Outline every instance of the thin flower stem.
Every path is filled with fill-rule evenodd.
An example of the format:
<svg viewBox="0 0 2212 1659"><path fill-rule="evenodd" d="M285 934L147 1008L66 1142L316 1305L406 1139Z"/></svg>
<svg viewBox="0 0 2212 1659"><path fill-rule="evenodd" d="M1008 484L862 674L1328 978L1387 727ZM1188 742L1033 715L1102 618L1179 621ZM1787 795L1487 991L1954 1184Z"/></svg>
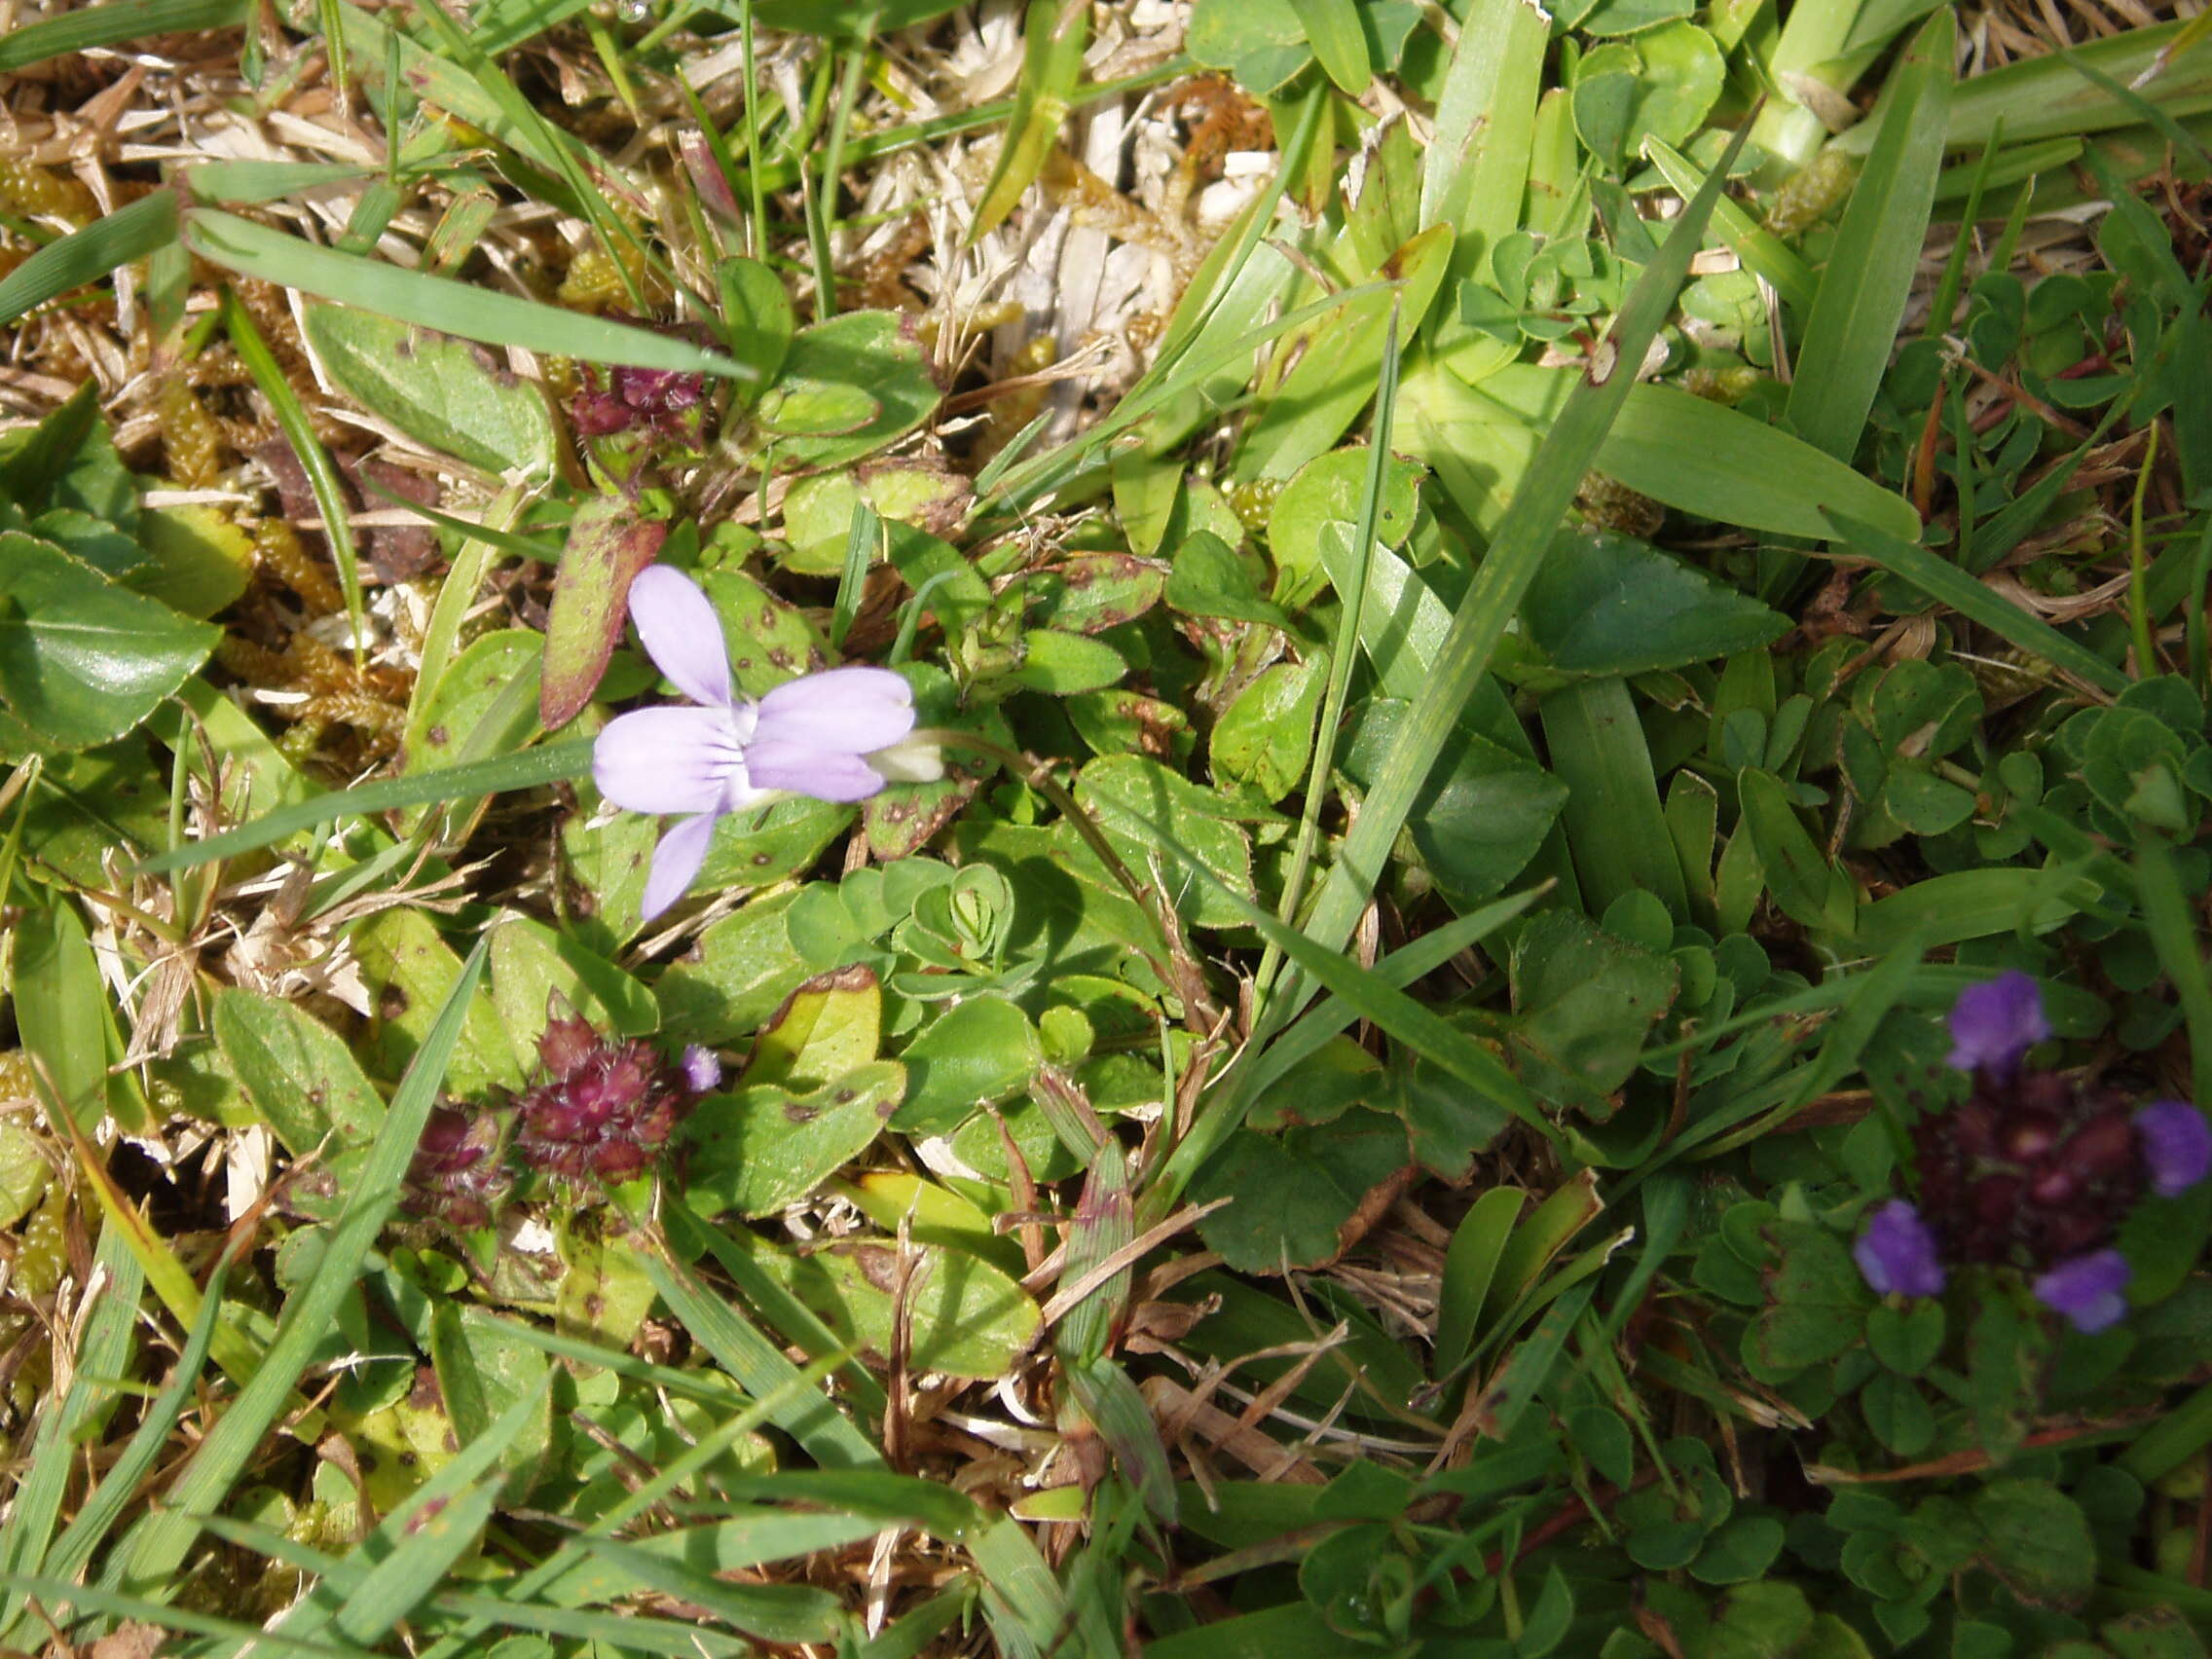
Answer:
<svg viewBox="0 0 2212 1659"><path fill-rule="evenodd" d="M2146 448L2132 499L2130 512L2128 615L2135 658L2135 677L2141 681L2160 672L2150 626L2148 600L2148 566L2144 527L2145 496L2155 468L2159 427L2155 420L2149 424Z"/></svg>
<svg viewBox="0 0 2212 1659"><path fill-rule="evenodd" d="M1105 838L1095 820L1063 789L1047 774L1049 762L1013 751L972 732L948 729L929 729L913 733L913 740L969 751L998 760L1046 796L1063 814L1135 902L1148 907L1156 901L1152 891L1137 880Z"/></svg>

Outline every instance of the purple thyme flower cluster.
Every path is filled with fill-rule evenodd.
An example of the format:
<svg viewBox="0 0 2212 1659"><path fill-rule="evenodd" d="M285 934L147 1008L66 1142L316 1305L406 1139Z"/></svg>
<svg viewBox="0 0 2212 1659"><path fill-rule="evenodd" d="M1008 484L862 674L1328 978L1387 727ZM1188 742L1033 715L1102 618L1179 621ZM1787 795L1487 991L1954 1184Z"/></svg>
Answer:
<svg viewBox="0 0 2212 1659"><path fill-rule="evenodd" d="M2123 1317L2130 1269L2113 1241L2123 1219L2146 1190L2162 1197L2178 1196L2212 1172L2212 1128L2193 1104L2165 1099L2135 1110L2114 1089L2084 1089L2060 1074L2024 1069L2026 1051L2051 1034L2035 979L2012 971L1962 993L1951 1012L1952 1065L1972 1075L1973 1091L1960 1108L1924 1117L1913 1130L1921 1200L1891 1199L1873 1213L1854 1251L1867 1283L1880 1295L1933 1296L1943 1290L1949 1262L2014 1266L2033 1273L2034 1295L2083 1332L2100 1331Z"/></svg>
<svg viewBox="0 0 2212 1659"><path fill-rule="evenodd" d="M573 1014L552 1017L538 1045L539 1080L512 1103L513 1133L506 1139L506 1110L470 1112L449 1104L433 1108L405 1179L402 1203L412 1213L466 1230L488 1227L514 1184L513 1164L573 1184L629 1180L657 1161L693 1100L720 1087L721 1065L712 1051L694 1044L673 1065L645 1041L605 1036Z"/></svg>
<svg viewBox="0 0 2212 1659"><path fill-rule="evenodd" d="M594 781L605 799L633 812L682 815L656 845L641 908L647 921L675 903L696 878L719 818L793 794L839 803L865 800L893 781L929 781L943 775L937 747L911 739L915 719L911 689L898 674L876 667L847 667L800 677L774 688L756 702L734 696L721 625L712 603L696 583L673 569L653 565L637 575L629 591L630 616L653 663L696 707L667 706L628 713L609 722L594 744Z"/></svg>

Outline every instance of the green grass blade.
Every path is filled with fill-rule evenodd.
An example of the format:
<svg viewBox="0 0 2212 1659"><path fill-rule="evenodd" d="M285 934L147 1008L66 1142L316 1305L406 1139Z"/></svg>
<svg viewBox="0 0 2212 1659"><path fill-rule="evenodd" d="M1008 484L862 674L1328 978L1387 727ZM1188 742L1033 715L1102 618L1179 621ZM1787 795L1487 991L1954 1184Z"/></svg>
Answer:
<svg viewBox="0 0 2212 1659"><path fill-rule="evenodd" d="M1518 228L1529 173L1543 60L1550 37L1549 21L1542 9L1527 0L1478 0L1461 25L1437 108L1435 134L1423 160L1419 225L1450 224L1462 240L1454 268L1463 271L1484 266L1498 239Z"/></svg>
<svg viewBox="0 0 2212 1659"><path fill-rule="evenodd" d="M1614 900L1639 890L1658 897L1677 923L1689 920L1688 893L1661 806L1649 749L1625 681L1605 679L1566 687L1545 697L1539 709L1553 770L1569 789L1562 816L1581 890L1593 915L1602 914Z"/></svg>
<svg viewBox="0 0 2212 1659"><path fill-rule="evenodd" d="M76 1357L76 1373L65 1395L42 1402L25 1470L15 1489L5 1522L0 1524L0 1573L49 1572L67 1580L71 1574L50 1567L49 1546L76 1463L72 1449L100 1414L111 1408L118 1395L104 1380L128 1375L145 1280L143 1271L118 1227L103 1227L95 1255L95 1268L107 1288L85 1323ZM33 1641L23 1609L27 1593L12 1584L0 1608L0 1628L9 1641Z"/></svg>
<svg viewBox="0 0 2212 1659"><path fill-rule="evenodd" d="M2081 74L2075 63L2085 63L2112 80L2130 87L2180 38L2187 24L2179 21L2133 29L2071 49L2074 62L2052 55L2027 57L1968 80L1951 94L1941 141L1946 150L1976 148L1990 141L2000 126L2010 143L2082 135L2136 124L2136 108L2114 97ZM2174 55L2163 74L2136 91L2141 97L2173 116L2186 118L2212 109L2212 43L2200 43ZM1889 125L1889 111L1880 109L1834 139L1831 147L1843 154L1864 156L1881 140Z"/></svg>
<svg viewBox="0 0 2212 1659"><path fill-rule="evenodd" d="M358 551L351 525L351 513L336 467L316 435L307 411L244 307L227 286L222 295L223 324L241 361L269 404L279 427L305 472L319 512L343 596L356 668L362 663L366 637Z"/></svg>
<svg viewBox="0 0 2212 1659"><path fill-rule="evenodd" d="M1423 935L1380 960L1368 972L1381 983L1402 991L1529 908L1545 891L1540 886L1491 903L1462 917ZM1364 1015L1341 996L1325 996L1272 1042L1251 1066L1250 1093L1262 1092L1312 1057L1333 1038Z"/></svg>
<svg viewBox="0 0 2212 1659"><path fill-rule="evenodd" d="M133 1530L110 1563L102 1587L161 1595L176 1586L179 1568L200 1531L199 1514L214 1510L265 1446L298 1381L360 1275L363 1261L397 1201L401 1183L435 1100L487 960L488 935L472 949L421 1049L411 1062L309 1280L287 1300L262 1368L242 1388L196 1450L166 1496L165 1507Z"/></svg>
<svg viewBox="0 0 2212 1659"><path fill-rule="evenodd" d="M368 1649L337 1643L301 1641L267 1632L256 1626L184 1609L100 1586L87 1586L39 1574L0 1573L0 1585L37 1601L61 1623L62 1609L75 1609L78 1617L92 1613L118 1620L129 1620L232 1642L231 1652L262 1651L273 1654L298 1654L307 1659L379 1659Z"/></svg>
<svg viewBox="0 0 2212 1659"><path fill-rule="evenodd" d="M608 1616L571 1613L535 1606L532 1601L586 1558L586 1539L618 1533L677 1493L728 1452L738 1441L795 1403L819 1398L815 1391L835 1362L826 1361L793 1373L789 1383L726 1418L593 1522L522 1575L508 1582L499 1597L441 1593L439 1606L463 1614L469 1622L424 1650L419 1659L470 1659L483 1650L480 1639L486 1631L505 1625L569 1634L585 1634L579 1626L552 1622L557 1618L574 1621ZM836 1503L835 1496L826 1493L820 1498L825 1507ZM670 1652L666 1646L649 1646L647 1652ZM659 1621L641 1621L658 1631ZM754 1652L749 1645L734 1650ZM602 1627L593 1633L605 1639Z"/></svg>
<svg viewBox="0 0 2212 1659"><path fill-rule="evenodd" d="M39 1566L41 1572L70 1580L78 1576L165 1454L178 1419L193 1399L223 1309L223 1292L230 1265L227 1260L219 1264L206 1288L200 1310L169 1380L148 1409L129 1443Z"/></svg>
<svg viewBox="0 0 2212 1659"><path fill-rule="evenodd" d="M178 233L177 199L172 191L157 191L39 249L0 280L0 328L12 324L34 309L73 289L97 280L119 267L144 257L174 241Z"/></svg>
<svg viewBox="0 0 2212 1659"><path fill-rule="evenodd" d="M133 43L151 36L240 26L248 17L248 0L117 0L110 4L95 5L16 28L0 41L0 73L11 73L55 57L75 55L92 49Z"/></svg>
<svg viewBox="0 0 2212 1659"><path fill-rule="evenodd" d="M226 269L470 340L592 361L751 380L754 371L723 354L675 338L448 278L342 253L215 209L196 208L189 213L184 237L194 251Z"/></svg>
<svg viewBox="0 0 2212 1659"><path fill-rule="evenodd" d="M1718 242L1735 251L1747 270L1768 280L1788 307L1802 313L1811 308L1819 281L1800 256L1778 237L1763 228L1742 205L1724 196L1714 206L1714 221ZM1695 194L1704 182L1704 170L1659 138L1647 136L1643 144L1648 158L1677 193L1686 198Z"/></svg>
<svg viewBox="0 0 2212 1659"><path fill-rule="evenodd" d="M1842 461L1852 459L1887 366L1922 251L1941 161L1956 28L1947 9L1926 23L1893 74L1885 96L1895 111L1848 201L1797 353L1787 415L1799 437Z"/></svg>
<svg viewBox="0 0 2212 1659"><path fill-rule="evenodd" d="M1066 123L1089 39L1088 7L1085 0L1030 0L1025 25L1024 60L1015 93L1014 103L997 162L965 238L969 246L1002 223L1044 166ZM834 187L833 176L825 185Z"/></svg>
<svg viewBox="0 0 2212 1659"><path fill-rule="evenodd" d="M1012 1659L1044 1659L1062 1645L1073 1616L1063 1590L1018 1522L1006 1516L980 1531L969 1545L984 1583L984 1609L992 1628Z"/></svg>
<svg viewBox="0 0 2212 1659"><path fill-rule="evenodd" d="M493 1511L500 1483L492 1475L501 1454L531 1424L552 1383L549 1377L461 1448L456 1456L386 1517L349 1559L368 1567L357 1582L336 1595L328 1584L296 1605L277 1628L294 1637L313 1637L332 1627L345 1640L373 1644L436 1592L454 1564L472 1547Z"/></svg>
<svg viewBox="0 0 2212 1659"><path fill-rule="evenodd" d="M756 1396L774 1396L787 1388L800 1374L779 1347L735 1309L711 1291L688 1267L675 1257L648 1252L642 1263L662 1298L690 1332L739 1384ZM782 1406L772 1419L827 1468L881 1468L883 1459L872 1442L825 1397L813 1392ZM696 1237L703 1226L680 1208L672 1208L665 1220L674 1242L689 1237L703 1248L706 1240Z"/></svg>
<svg viewBox="0 0 2212 1659"><path fill-rule="evenodd" d="M2084 683L2117 696L2129 682L2124 673L2037 616L2008 601L1937 554L1838 513L1830 516L1833 534L1860 554L1938 602Z"/></svg>
<svg viewBox="0 0 2212 1659"><path fill-rule="evenodd" d="M1342 724L1367 600L1381 506L1392 452L1390 429L1396 404L1400 368L1400 313L1395 304L1390 313L1375 397L1375 409L1362 492L1360 517L1352 533L1348 578L1340 589L1343 602L1331 648L1327 682L1308 777L1298 836L1277 910L1278 919L1288 925L1298 914L1318 835L1320 812L1330 791L1336 738ZM1272 944L1264 954L1254 981L1263 992L1272 984L1280 955Z"/></svg>
<svg viewBox="0 0 2212 1659"><path fill-rule="evenodd" d="M274 844L299 831L331 821L528 788L582 777L590 770L592 739L577 739L460 765L377 781L325 794L266 814L242 826L161 854L137 866L149 874L189 867Z"/></svg>
<svg viewBox="0 0 2212 1659"><path fill-rule="evenodd" d="M1636 369L1671 310L1744 135L1739 133L1725 159L1679 215L1659 253L1639 280L1601 348L1603 362L1577 383L1534 456L1457 610L1427 687L1406 717L1331 870L1305 934L1314 953L1342 966L1340 954L1388 860L1395 839L1542 560L1634 383ZM1287 1014L1298 1006L1295 994L1282 1000Z"/></svg>
<svg viewBox="0 0 2212 1659"><path fill-rule="evenodd" d="M276 201L314 189L376 177L377 168L349 164L240 160L194 164L182 175L195 202L247 205Z"/></svg>
<svg viewBox="0 0 2212 1659"><path fill-rule="evenodd" d="M1417 1053L1454 1074L1480 1098L1497 1106L1550 1142L1559 1135L1534 1097L1503 1064L1481 1044L1373 973L1285 924L1222 882L1164 824L1113 802L1097 803L1101 821L1120 818L1131 834L1174 857L1195 880L1239 911L1245 924L1257 930L1269 944L1279 949L1309 981L1332 991L1357 1014ZM1167 1166L1192 1176L1218 1139L1185 1159L1171 1156ZM1222 1138L1236 1125L1230 1122L1217 1129Z"/></svg>

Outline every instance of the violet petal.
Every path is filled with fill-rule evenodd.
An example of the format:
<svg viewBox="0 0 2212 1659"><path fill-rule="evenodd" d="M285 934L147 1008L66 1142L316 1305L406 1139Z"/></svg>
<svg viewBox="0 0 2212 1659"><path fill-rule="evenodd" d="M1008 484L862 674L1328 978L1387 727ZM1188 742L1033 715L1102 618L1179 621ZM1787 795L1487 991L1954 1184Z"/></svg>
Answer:
<svg viewBox="0 0 2212 1659"><path fill-rule="evenodd" d="M2028 1048L2051 1035L2037 980L2016 969L1960 992L1948 1019L1954 1045L1948 1064L1962 1070L1985 1069L2000 1077L2010 1077Z"/></svg>
<svg viewBox="0 0 2212 1659"><path fill-rule="evenodd" d="M641 906L641 921L650 921L674 903L690 887L705 860L719 814L701 813L673 825L656 843Z"/></svg>
<svg viewBox="0 0 2212 1659"><path fill-rule="evenodd" d="M756 789L781 791L831 802L853 802L874 795L887 782L862 756L825 751L816 746L780 739L751 743L746 752L747 770Z"/></svg>
<svg viewBox="0 0 2212 1659"><path fill-rule="evenodd" d="M1856 1243L1853 1254L1868 1285L1879 1295L1935 1296L1941 1292L1947 1279L1934 1234L1912 1203L1900 1198L1890 1200L1870 1216L1866 1229Z"/></svg>
<svg viewBox="0 0 2212 1659"><path fill-rule="evenodd" d="M699 585L673 568L655 565L640 572L631 583L628 599L631 619L656 668L686 696L703 705L726 706L732 701L726 646L718 613Z"/></svg>
<svg viewBox="0 0 2212 1659"><path fill-rule="evenodd" d="M2092 1334L2110 1327L2125 1315L2127 1307L2124 1291L2131 1277L2131 1269L2120 1251L2108 1248L2061 1262L2034 1281L2034 1293L2039 1300L2067 1318L2080 1333Z"/></svg>
<svg viewBox="0 0 2212 1659"><path fill-rule="evenodd" d="M2133 1117L2145 1167L2153 1192L2161 1197L2173 1198L2199 1183L2212 1169L2212 1127L2195 1106L2177 1100L2160 1100L2143 1108Z"/></svg>
<svg viewBox="0 0 2212 1659"><path fill-rule="evenodd" d="M869 667L847 667L794 679L770 690L760 701L756 739L806 746L832 754L863 755L897 743L911 731L915 719L911 689L901 676L887 670Z"/></svg>
<svg viewBox="0 0 2212 1659"><path fill-rule="evenodd" d="M730 715L727 710L671 705L638 711L618 717L602 729L593 747L593 777L602 795L619 807L648 814L704 812L724 809L725 794L733 772L741 783L745 774L741 751L731 740Z"/></svg>
<svg viewBox="0 0 2212 1659"><path fill-rule="evenodd" d="M713 1051L703 1045L693 1044L682 1050L681 1067L686 1088L693 1095L713 1092L720 1084L722 1073L721 1061Z"/></svg>

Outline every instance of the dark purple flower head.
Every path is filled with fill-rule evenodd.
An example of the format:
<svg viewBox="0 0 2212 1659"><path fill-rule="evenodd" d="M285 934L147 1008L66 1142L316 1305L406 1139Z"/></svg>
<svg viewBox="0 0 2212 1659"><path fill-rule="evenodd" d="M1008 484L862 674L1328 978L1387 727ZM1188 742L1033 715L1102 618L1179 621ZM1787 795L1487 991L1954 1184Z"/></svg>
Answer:
<svg viewBox="0 0 2212 1659"><path fill-rule="evenodd" d="M2141 1109L2133 1118L2145 1172L2153 1192L2161 1197L2175 1197L2203 1180L2212 1167L2212 1130L2199 1109L2184 1101L2160 1100Z"/></svg>
<svg viewBox="0 0 2212 1659"><path fill-rule="evenodd" d="M848 667L801 677L775 687L756 703L733 696L722 630L712 603L696 583L673 569L655 565L639 573L629 591L630 615L655 666L697 707L663 706L623 715L606 726L594 745L594 780L604 797L636 812L685 815L657 843L642 904L643 918L657 916L687 889L704 861L718 818L792 794L848 803L872 796L889 781L919 781L942 775L936 748L905 744L915 722L911 689L895 672L871 667Z"/></svg>
<svg viewBox="0 0 2212 1659"><path fill-rule="evenodd" d="M1874 1212L1854 1249L1854 1256L1868 1285L1879 1295L1935 1296L1941 1292L1947 1279L1935 1235L1912 1202L1894 1198Z"/></svg>
<svg viewBox="0 0 2212 1659"><path fill-rule="evenodd" d="M595 371L587 370L587 385L570 401L571 423L582 437L603 437L639 428L693 439L702 434L690 428L698 424L688 418L702 409L706 396L705 376L694 372L645 369L621 364L608 371L607 385L602 388Z"/></svg>
<svg viewBox="0 0 2212 1659"><path fill-rule="evenodd" d="M648 1168L656 1161L691 1102L682 1079L645 1041L602 1036L580 1017L551 1019L539 1046L543 1079L516 1101L515 1152L532 1169L573 1182L625 1180Z"/></svg>
<svg viewBox="0 0 2212 1659"><path fill-rule="evenodd" d="M1948 1019L1954 1045L1948 1064L1965 1071L1986 1072L2001 1081L2011 1078L2028 1048L2051 1035L2036 980L2022 972L2009 971L1994 979L1970 987L1958 996Z"/></svg>
<svg viewBox="0 0 2212 1659"><path fill-rule="evenodd" d="M2092 1334L2117 1323L2126 1312L2125 1289L2132 1275L2128 1263L2118 1250L2107 1248L2061 1262L2034 1281L2034 1293L2039 1300L2067 1318L2080 1333Z"/></svg>
<svg viewBox="0 0 2212 1659"><path fill-rule="evenodd" d="M402 1205L413 1214L438 1219L461 1230L487 1227L512 1183L499 1158L500 1124L488 1114L467 1114L451 1106L435 1107L426 1122L403 1184Z"/></svg>

